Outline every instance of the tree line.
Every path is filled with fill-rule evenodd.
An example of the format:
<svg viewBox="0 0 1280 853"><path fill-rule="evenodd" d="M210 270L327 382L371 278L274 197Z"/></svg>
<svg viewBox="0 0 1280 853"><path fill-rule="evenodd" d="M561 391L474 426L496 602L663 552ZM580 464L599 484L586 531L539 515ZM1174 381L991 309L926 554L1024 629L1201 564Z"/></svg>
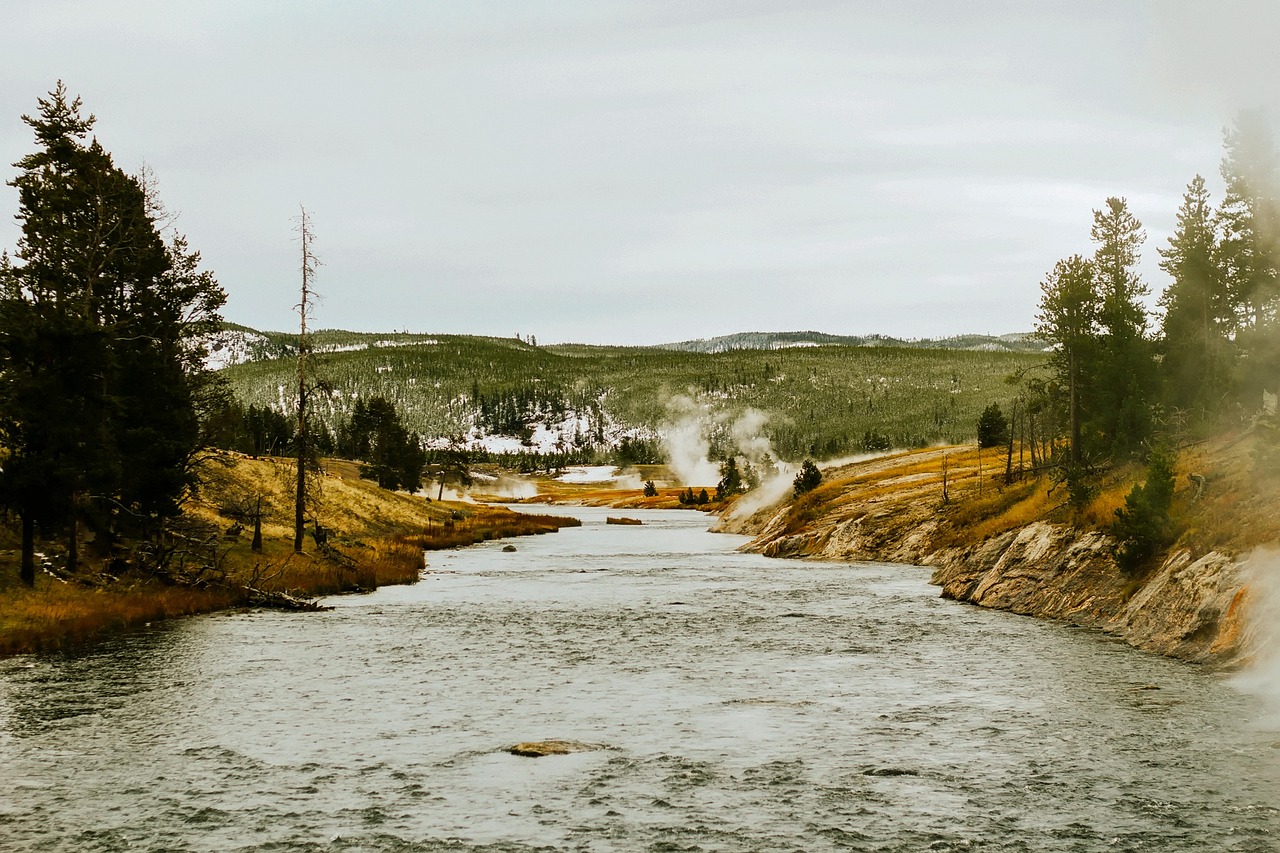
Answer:
<svg viewBox="0 0 1280 853"><path fill-rule="evenodd" d="M225 294L183 237L166 230L166 214L148 174L126 174L91 133L95 120L60 82L24 121L33 130L37 149L14 163L19 174L7 183L18 190L20 236L13 256L0 256L0 442L3 446L0 505L21 521L22 536L20 576L26 584L33 584L35 535L65 537L68 569L76 568L81 528L104 556L121 537L159 537L195 482L195 459L206 442L204 417L228 392L204 366L203 338L220 327Z"/></svg>
<svg viewBox="0 0 1280 853"><path fill-rule="evenodd" d="M1172 493L1172 448L1182 440L1209 435L1274 407L1274 392L1280 389L1280 200L1277 190L1277 158L1270 130L1261 112L1245 112L1223 133L1224 151L1220 169L1226 190L1216 206L1201 175L1194 176L1185 188L1173 235L1157 251L1170 283L1158 299L1159 312L1148 310L1149 288L1137 271L1146 232L1123 198L1111 197L1092 215L1092 255L1075 254L1058 261L1043 280L1035 332L1053 348L1047 370L1024 372L1010 427L1031 451L1033 464L1052 468L1067 488L1072 505L1082 507L1093 497L1101 471L1132 459L1148 462L1148 482L1131 493L1115 524L1124 564L1139 562L1168 531L1167 514ZM980 438L991 435L991 422L980 424Z"/></svg>

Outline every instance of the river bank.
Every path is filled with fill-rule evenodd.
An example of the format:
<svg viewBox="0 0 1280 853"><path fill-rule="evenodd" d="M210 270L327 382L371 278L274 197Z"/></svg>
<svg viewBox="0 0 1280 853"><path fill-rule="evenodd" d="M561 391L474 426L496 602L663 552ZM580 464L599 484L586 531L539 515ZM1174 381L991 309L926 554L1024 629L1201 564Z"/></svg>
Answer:
<svg viewBox="0 0 1280 853"><path fill-rule="evenodd" d="M767 556L898 562L927 566L945 598L1104 630L1139 648L1182 659L1222 666L1237 665L1254 655L1260 640L1247 618L1259 582L1260 560L1248 561L1255 549L1277 540L1277 500L1253 464L1269 439L1249 433L1199 444L1180 453L1174 511L1179 537L1166 551L1134 573L1124 574L1114 562L1114 539L1105 531L1140 470L1114 471L1082 513L1070 512L1062 489L1054 490L1046 476L1005 484L1003 454L987 450L983 461L972 447L933 448L858 461L826 469L822 486L809 494L752 510L744 501L725 515L717 529L754 536L747 549ZM943 500L944 469L948 493Z"/></svg>
<svg viewBox="0 0 1280 853"><path fill-rule="evenodd" d="M293 552L291 463L285 460L216 453L206 461L201 490L188 501L161 571L137 567L129 553L94 556L91 542L82 542L80 566L71 574L61 569L66 556L61 543L42 543L45 570L39 571L33 589L17 582L18 553L15 531L0 529L0 656L67 647L160 620L260 604L264 595L286 594L300 600L341 593L371 591L381 586L416 583L425 569L425 552L470 545L481 541L555 531L573 520L516 513L501 507L431 501L419 496L389 492L368 481L333 473L317 478L316 515L327 535L320 546L309 531L302 555ZM253 550L253 515L261 513L262 547Z"/></svg>

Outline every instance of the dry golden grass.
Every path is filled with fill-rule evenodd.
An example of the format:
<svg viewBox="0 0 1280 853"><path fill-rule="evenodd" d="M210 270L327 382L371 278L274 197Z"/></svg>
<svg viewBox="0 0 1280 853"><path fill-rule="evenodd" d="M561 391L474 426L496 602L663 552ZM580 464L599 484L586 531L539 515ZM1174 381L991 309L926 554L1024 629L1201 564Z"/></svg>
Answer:
<svg viewBox="0 0 1280 853"><path fill-rule="evenodd" d="M234 591L223 588L201 589L163 585L157 582L131 584L109 589L91 589L40 574L33 589L15 583L4 589L0 601L0 656L65 647L81 643L101 634L164 619L221 609L241 603L241 596Z"/></svg>
<svg viewBox="0 0 1280 853"><path fill-rule="evenodd" d="M1257 546L1280 543L1280 468L1276 463L1280 438L1272 429L1263 427L1202 442L1185 449L1179 456L1173 514L1181 532L1178 544L1198 553L1214 550L1243 555ZM1202 477L1204 482L1202 490L1189 477L1190 473Z"/></svg>
<svg viewBox="0 0 1280 853"><path fill-rule="evenodd" d="M1096 529L1106 529L1116 521L1116 510L1124 506L1127 496L1132 489L1135 481L1134 476L1141 477L1141 472L1130 469L1125 471L1122 479L1105 482L1086 506L1080 511L1075 520L1078 525Z"/></svg>
<svg viewBox="0 0 1280 853"><path fill-rule="evenodd" d="M978 487L978 450L971 446L920 450L850 464L827 472L829 480L818 490L794 501L788 511L786 532L797 532L825 517L900 506L918 515L922 501L934 507L939 524L932 545L965 545L1042 520L1102 530L1109 529L1134 484L1145 480L1146 466L1134 463L1107 471L1090 503L1077 513L1068 507L1065 485L1054 488L1047 474L1004 486L1005 454L997 450L982 451L981 491ZM1179 536L1177 546L1189 548L1196 556L1214 550L1240 555L1261 544L1280 542L1280 430L1261 425L1234 435L1223 435L1179 450L1175 463L1176 487L1171 517ZM950 500L944 507L941 501L941 475L945 456ZM1187 477L1190 473L1203 478L1203 490Z"/></svg>
<svg viewBox="0 0 1280 853"><path fill-rule="evenodd" d="M1048 493L1048 483L1043 479L1034 479L1006 486L988 485L981 496L974 492L965 494L939 510L943 521L934 544L940 546L971 544L1048 517L1058 506L1061 498L1051 498Z"/></svg>
<svg viewBox="0 0 1280 853"><path fill-rule="evenodd" d="M203 589L129 577L100 590L40 575L33 590L17 583L17 557L12 529L0 527L0 568L0 656L79 643L104 633L157 620L234 606L247 600L243 586L309 597L415 582L425 567L424 550L459 546L496 538L543 533L577 522L572 519L525 515L502 508L429 501L422 497L388 492L367 481L336 476L323 476L320 521L329 532L330 551L316 546L308 534L302 555L293 553L291 465L284 461L218 454L205 466L205 485L187 507L187 516L214 531L228 530L238 520L228 513L261 496L265 506L262 552L251 550L251 525L245 522L237 535L226 535L213 548L224 582ZM97 571L93 558L84 559L85 570Z"/></svg>
<svg viewBox="0 0 1280 853"><path fill-rule="evenodd" d="M403 541L411 543L422 550L438 550L469 545L494 539L528 535L538 535L558 530L563 527L580 526L581 522L572 517L518 513L502 507L473 507L473 514L468 517L430 526L420 532L404 536Z"/></svg>

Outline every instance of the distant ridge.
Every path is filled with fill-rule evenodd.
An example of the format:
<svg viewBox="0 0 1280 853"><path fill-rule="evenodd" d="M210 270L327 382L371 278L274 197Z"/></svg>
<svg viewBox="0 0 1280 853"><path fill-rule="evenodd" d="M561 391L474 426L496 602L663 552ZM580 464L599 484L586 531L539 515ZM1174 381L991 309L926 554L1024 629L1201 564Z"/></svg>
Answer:
<svg viewBox="0 0 1280 853"><path fill-rule="evenodd" d="M997 336L972 334L935 339L903 339L877 334L861 336L838 335L812 331L748 332L636 348L712 354L735 351L768 350L822 346L887 347L913 349L943 349L986 352L1039 353L1045 350L1044 344L1029 333L1014 333ZM297 333L257 330L227 321L221 330L204 340L209 351L208 365L214 369L295 356L297 349ZM511 345L523 349L537 349L521 340L481 336L431 335L402 332L372 333L325 329L313 333L312 342L313 352L325 353L394 347L412 347L433 345L444 339L486 341ZM562 352L581 349L581 345L565 344L545 346L545 351Z"/></svg>
<svg viewBox="0 0 1280 853"><path fill-rule="evenodd" d="M893 347L1001 352L1040 352L1044 350L1044 343L1033 338L1030 333L1014 333L997 336L970 334L937 339L902 339L881 335L852 336L831 334L812 331L792 332L744 332L716 337L661 344L656 348L688 352L717 353L739 350L775 350L796 347L828 346Z"/></svg>

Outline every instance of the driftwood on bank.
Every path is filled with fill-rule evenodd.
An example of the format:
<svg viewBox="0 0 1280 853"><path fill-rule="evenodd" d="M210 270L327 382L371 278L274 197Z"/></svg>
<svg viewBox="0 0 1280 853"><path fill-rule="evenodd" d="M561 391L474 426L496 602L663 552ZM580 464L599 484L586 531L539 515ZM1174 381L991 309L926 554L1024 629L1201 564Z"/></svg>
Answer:
<svg viewBox="0 0 1280 853"><path fill-rule="evenodd" d="M242 588L247 597L247 603L251 606L262 607L299 612L317 612L334 610L332 606L321 605L315 599L305 599L283 592L268 591L246 586Z"/></svg>

